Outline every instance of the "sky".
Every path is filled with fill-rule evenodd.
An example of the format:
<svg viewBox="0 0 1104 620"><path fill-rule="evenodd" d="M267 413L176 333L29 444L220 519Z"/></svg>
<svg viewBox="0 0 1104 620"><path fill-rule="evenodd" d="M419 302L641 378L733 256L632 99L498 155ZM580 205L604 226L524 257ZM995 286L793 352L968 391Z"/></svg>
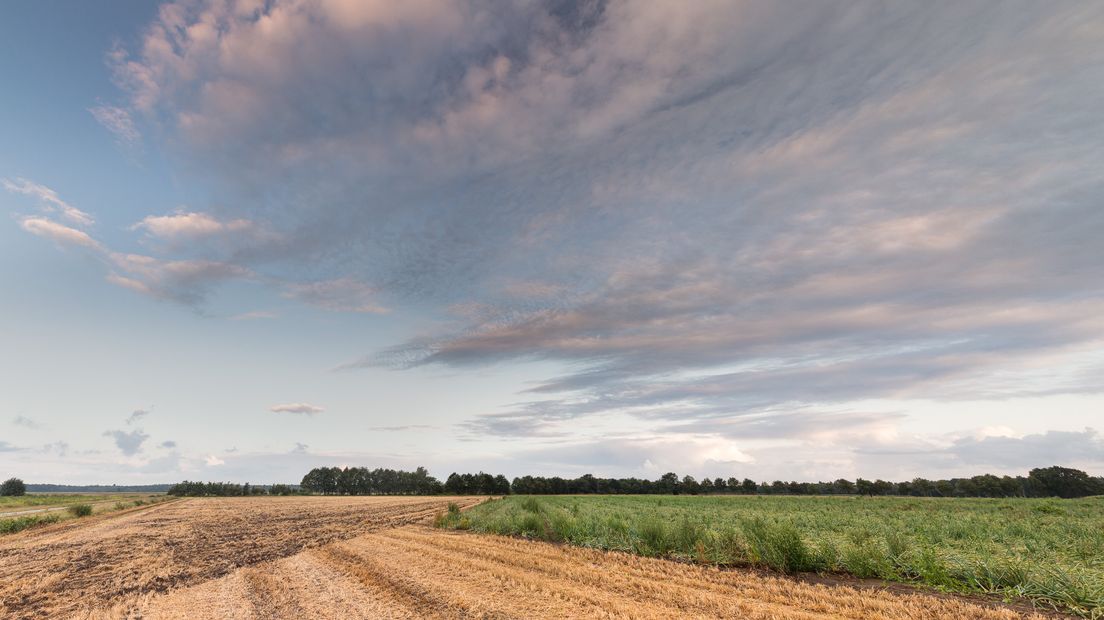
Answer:
<svg viewBox="0 0 1104 620"><path fill-rule="evenodd" d="M1080 2L748 2L235 0L6 3L0 11L0 472L41 483L160 483L188 479L295 483L313 466L426 467L441 479L453 472L658 477L665 472L765 480L894 479L1009 473L1057 464L1104 472L1104 4Z"/></svg>

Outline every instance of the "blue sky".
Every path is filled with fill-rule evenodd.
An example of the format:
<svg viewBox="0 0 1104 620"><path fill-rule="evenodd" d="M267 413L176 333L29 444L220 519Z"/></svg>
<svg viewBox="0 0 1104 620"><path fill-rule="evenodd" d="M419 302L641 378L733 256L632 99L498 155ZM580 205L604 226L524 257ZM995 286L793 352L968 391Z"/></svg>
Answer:
<svg viewBox="0 0 1104 620"><path fill-rule="evenodd" d="M442 478L452 470L657 477L664 472L763 479L946 476L1064 464L1100 471L1104 463L1100 423L1104 369L1104 192L1104 9L1084 3L882 5L843 1L800 7L758 2L628 3L241 1L34 3L4 6L0 26L0 338L0 471L38 482L155 482L189 478L291 483L316 464L427 467Z"/></svg>

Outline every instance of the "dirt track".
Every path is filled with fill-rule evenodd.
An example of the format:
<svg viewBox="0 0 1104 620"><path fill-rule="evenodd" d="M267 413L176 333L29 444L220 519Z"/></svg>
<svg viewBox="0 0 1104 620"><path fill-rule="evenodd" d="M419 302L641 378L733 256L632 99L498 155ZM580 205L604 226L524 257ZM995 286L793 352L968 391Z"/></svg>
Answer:
<svg viewBox="0 0 1104 620"><path fill-rule="evenodd" d="M512 539L434 530L421 524L448 500L420 498L290 498L286 499L196 500L176 503L71 527L56 527L0 540L0 617L161 618L562 618L591 617L644 618L1020 618L1012 610L981 607L955 599L827 586L739 571L725 571L676 563Z"/></svg>

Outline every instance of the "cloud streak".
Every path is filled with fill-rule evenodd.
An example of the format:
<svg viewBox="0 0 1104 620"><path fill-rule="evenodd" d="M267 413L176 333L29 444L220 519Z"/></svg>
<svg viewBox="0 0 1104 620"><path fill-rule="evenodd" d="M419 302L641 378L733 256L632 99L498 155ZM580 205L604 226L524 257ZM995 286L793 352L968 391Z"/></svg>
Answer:
<svg viewBox="0 0 1104 620"><path fill-rule="evenodd" d="M292 403L280 404L270 407L270 411L274 413L289 413L309 416L313 416L324 412L324 408L307 403L296 402Z"/></svg>
<svg viewBox="0 0 1104 620"><path fill-rule="evenodd" d="M61 216L72 224L82 227L86 227L91 225L95 222L91 216L61 199L55 190L27 179L18 177L13 179L0 179L0 184L9 192L30 196L36 199L41 210L46 213L58 212Z"/></svg>

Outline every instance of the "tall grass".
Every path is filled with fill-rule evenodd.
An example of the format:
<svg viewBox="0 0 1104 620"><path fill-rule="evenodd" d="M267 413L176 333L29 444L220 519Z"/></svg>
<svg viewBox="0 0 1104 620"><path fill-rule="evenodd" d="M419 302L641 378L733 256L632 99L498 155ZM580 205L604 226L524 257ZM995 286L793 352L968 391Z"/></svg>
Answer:
<svg viewBox="0 0 1104 620"><path fill-rule="evenodd" d="M0 519L0 534L9 534L18 532L33 527L57 522L61 518L56 514L48 514L46 515L35 515L4 519Z"/></svg>
<svg viewBox="0 0 1104 620"><path fill-rule="evenodd" d="M812 571L924 584L949 591L986 592L1023 597L1089 617L1104 619L1104 497L1068 500L812 497L517 496L486 503L465 512L438 518L438 526L523 537L722 566L756 566L788 573Z"/></svg>

